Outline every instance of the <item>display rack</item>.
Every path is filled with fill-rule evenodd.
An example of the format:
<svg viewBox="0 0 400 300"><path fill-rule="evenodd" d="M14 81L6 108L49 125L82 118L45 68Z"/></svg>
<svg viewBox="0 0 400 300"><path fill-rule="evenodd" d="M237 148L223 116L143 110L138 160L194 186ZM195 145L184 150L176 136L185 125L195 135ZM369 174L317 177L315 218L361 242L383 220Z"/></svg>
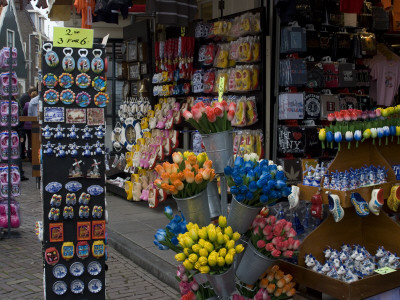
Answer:
<svg viewBox="0 0 400 300"><path fill-rule="evenodd" d="M52 47L59 60L58 66L49 66L47 62L48 56L44 53L42 68L44 77L41 96L44 100L43 106L42 141L43 146L42 163L42 184L41 189L44 215L43 228L44 282L46 299L105 299L105 263L107 255L106 243L105 170L104 140L105 112L106 101L96 102L94 97L100 95L99 89L95 89L95 78L104 77L107 64L105 60L105 47L94 43L93 48L87 49L74 48L66 53L66 48ZM51 89L44 85L46 75L53 74L59 77L63 73L67 73L73 77L73 83L69 89L77 95L82 92L87 93L92 101L78 101L77 97L52 102L47 99L45 94ZM88 70L81 72L78 68L78 61L81 57L80 50L87 50L86 58L90 61ZM91 85L78 87L76 77L85 74L91 79ZM54 250L58 257L58 263L51 263L45 258L49 249ZM75 62L75 67L67 71L62 67L69 62L64 60L69 54ZM49 220L52 208L59 209L59 218ZM52 88L59 93L66 90L65 86L58 84ZM57 205L54 199L55 195L61 196L61 202ZM101 208L101 215L94 214L96 206ZM90 194L90 201L85 200L83 193ZM76 198L75 203L69 195L73 193ZM97 176L90 175L95 173L93 168L97 168ZM98 65L102 70L93 71ZM77 147L69 147L75 143ZM64 216L65 208L68 213Z"/></svg>

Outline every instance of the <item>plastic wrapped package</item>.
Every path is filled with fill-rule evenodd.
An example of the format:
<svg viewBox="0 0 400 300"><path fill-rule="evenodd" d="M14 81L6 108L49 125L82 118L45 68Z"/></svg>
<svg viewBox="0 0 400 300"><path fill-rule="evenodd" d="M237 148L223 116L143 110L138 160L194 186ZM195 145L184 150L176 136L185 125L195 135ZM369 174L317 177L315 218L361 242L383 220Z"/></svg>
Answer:
<svg viewBox="0 0 400 300"><path fill-rule="evenodd" d="M249 13L245 13L239 17L239 36L241 36L251 34L252 27L251 24L251 14Z"/></svg>
<svg viewBox="0 0 400 300"><path fill-rule="evenodd" d="M233 41L230 43L229 54L229 60L235 61L235 62L239 60L239 40L235 40L237 41Z"/></svg>
<svg viewBox="0 0 400 300"><path fill-rule="evenodd" d="M203 76L203 92L206 93L211 93L214 91L215 75L215 71L214 69L210 69L206 71Z"/></svg>
<svg viewBox="0 0 400 300"><path fill-rule="evenodd" d="M261 50L260 37L253 37L252 50L252 61L255 62L260 61L260 52Z"/></svg>
<svg viewBox="0 0 400 300"><path fill-rule="evenodd" d="M253 34L257 34L261 32L261 26L260 17L260 13L255 13L257 14L251 14L251 30Z"/></svg>
<svg viewBox="0 0 400 300"><path fill-rule="evenodd" d="M250 37L246 37L244 38L240 38L238 41L239 45L238 50L238 61L241 62L248 62L252 61L252 48L254 40L254 39Z"/></svg>
<svg viewBox="0 0 400 300"><path fill-rule="evenodd" d="M19 228L21 224L21 217L20 206L17 200L12 199L10 200L11 216L11 228ZM0 228L8 228L8 202L7 198L4 198L0 199Z"/></svg>
<svg viewBox="0 0 400 300"><path fill-rule="evenodd" d="M242 97L237 101L236 112L235 110L235 115L232 122L232 126L241 127L246 126L247 124L246 118L247 110L246 101L246 97Z"/></svg>
<svg viewBox="0 0 400 300"><path fill-rule="evenodd" d="M226 68L228 67L229 59L229 44L219 44L218 47L215 57L214 62L214 67L221 68Z"/></svg>
<svg viewBox="0 0 400 300"><path fill-rule="evenodd" d="M249 96L246 100L246 118L247 120L246 125L249 126L255 124L258 120L257 110L256 105L256 101L254 96L250 97Z"/></svg>
<svg viewBox="0 0 400 300"><path fill-rule="evenodd" d="M241 91L248 91L252 90L252 74L253 66L243 66L242 71L241 69L242 77Z"/></svg>
<svg viewBox="0 0 400 300"><path fill-rule="evenodd" d="M229 72L229 76L228 89L230 91L236 91L238 90L237 83L240 82L241 78L241 75L239 71L238 73L236 68L233 68L228 71Z"/></svg>
<svg viewBox="0 0 400 300"><path fill-rule="evenodd" d="M192 80L192 92L195 93L202 93L204 88L203 85L203 71L201 70L197 70L193 73Z"/></svg>
<svg viewBox="0 0 400 300"><path fill-rule="evenodd" d="M216 73L215 78L214 89L214 93L218 93L219 85L220 81L223 76L224 80L224 92L225 94L228 90L229 70L225 70L226 69L222 70L218 70Z"/></svg>
<svg viewBox="0 0 400 300"><path fill-rule="evenodd" d="M259 66L255 65L253 65L251 66L252 76L252 80L251 78L252 83L251 90L257 90L259 87Z"/></svg>
<svg viewBox="0 0 400 300"><path fill-rule="evenodd" d="M208 66L213 64L215 57L216 46L213 43L209 43L211 44L206 45L204 53L204 58L203 65Z"/></svg>

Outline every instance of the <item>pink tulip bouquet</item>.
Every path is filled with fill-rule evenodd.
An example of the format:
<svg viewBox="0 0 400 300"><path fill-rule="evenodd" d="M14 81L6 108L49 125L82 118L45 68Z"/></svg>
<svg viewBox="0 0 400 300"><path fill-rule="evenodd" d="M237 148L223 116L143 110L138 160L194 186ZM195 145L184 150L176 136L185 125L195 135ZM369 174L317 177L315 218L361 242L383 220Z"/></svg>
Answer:
<svg viewBox="0 0 400 300"><path fill-rule="evenodd" d="M203 102L199 102L194 105L191 109L191 111L187 110L183 112L183 116L187 122L188 122L202 134L214 133L231 130L231 123L235 115L236 103L232 102L228 105L228 103L224 100L221 102L215 102L210 106L206 106Z"/></svg>
<svg viewBox="0 0 400 300"><path fill-rule="evenodd" d="M274 259L283 258L292 258L296 251L300 245L300 241L293 238L297 235L296 231L292 228L292 223L285 220L286 219L276 220L275 216L272 215L268 216L268 208L263 208L259 215L254 220L248 234L253 245L261 254Z"/></svg>

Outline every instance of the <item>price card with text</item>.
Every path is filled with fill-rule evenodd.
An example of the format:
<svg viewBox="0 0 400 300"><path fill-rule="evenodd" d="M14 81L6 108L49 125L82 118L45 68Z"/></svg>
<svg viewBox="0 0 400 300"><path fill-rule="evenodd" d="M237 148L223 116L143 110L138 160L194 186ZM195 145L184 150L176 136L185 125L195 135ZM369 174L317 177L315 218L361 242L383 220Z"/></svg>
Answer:
<svg viewBox="0 0 400 300"><path fill-rule="evenodd" d="M384 267L379 269L373 270L377 273L383 275L393 272L397 271L396 270L388 267Z"/></svg>
<svg viewBox="0 0 400 300"><path fill-rule="evenodd" d="M61 47L84 48L93 48L93 30L91 29L74 28L58 27L54 27L53 36L53 47Z"/></svg>
<svg viewBox="0 0 400 300"><path fill-rule="evenodd" d="M225 84L225 77L223 76L221 76L219 81L218 92L218 101L221 102L223 101L223 96Z"/></svg>

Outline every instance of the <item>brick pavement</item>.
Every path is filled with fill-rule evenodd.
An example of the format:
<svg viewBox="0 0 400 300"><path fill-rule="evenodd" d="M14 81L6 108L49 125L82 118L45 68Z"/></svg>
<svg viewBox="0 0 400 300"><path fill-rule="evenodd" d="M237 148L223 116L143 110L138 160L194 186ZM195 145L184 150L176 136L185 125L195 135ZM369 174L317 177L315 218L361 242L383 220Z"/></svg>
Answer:
<svg viewBox="0 0 400 300"><path fill-rule="evenodd" d="M36 189L35 179L30 177L30 180L22 182L22 193L18 200L21 204L23 223L20 228L12 230L12 239L3 238L0 242L0 299L7 298L11 300L28 299L43 299L43 275L42 264L41 245L34 232L35 225L35 221L42 218L42 207L38 189ZM123 256L111 247L109 247L108 271L106 273L106 299L115 300L133 299L138 300L150 300L158 299L160 300L179 299L179 293L142 269L137 265ZM24 163L25 174L29 176L29 163Z"/></svg>

